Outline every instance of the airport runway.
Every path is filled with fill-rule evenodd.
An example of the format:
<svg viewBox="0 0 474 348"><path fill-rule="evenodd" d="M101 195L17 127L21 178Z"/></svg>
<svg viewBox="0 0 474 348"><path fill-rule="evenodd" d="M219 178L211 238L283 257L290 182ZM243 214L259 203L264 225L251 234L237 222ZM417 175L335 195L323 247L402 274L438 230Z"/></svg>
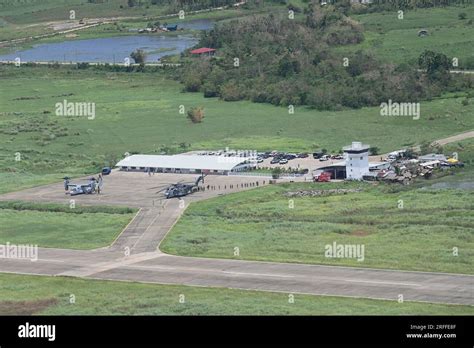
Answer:
<svg viewBox="0 0 474 348"><path fill-rule="evenodd" d="M168 181L175 177L163 176L145 177L143 173L114 173L104 194L97 203L95 195L77 196L78 204L122 204L128 198L131 206L141 206L139 213L110 247L87 251L60 249L40 248L38 260L0 259L0 272L57 276L68 276L99 279L196 286L214 287L283 292L287 293L357 297L398 301L402 295L404 301L422 301L440 303L474 305L474 276L468 275L384 270L361 268L249 261L226 259L207 259L167 255L158 250L159 244L191 201L195 201L223 194L224 185L228 191L229 179L234 183L254 182L255 178L231 178L222 176L211 178L205 184L222 185L222 190L202 192L185 198L184 206L176 199L156 202L148 189L160 181ZM58 198L57 188L61 188L60 183L0 196L0 199L16 199L40 201L68 201L62 197ZM142 193L141 201L127 191L136 190ZM119 190L124 180L128 183L127 187Z"/></svg>
<svg viewBox="0 0 474 348"><path fill-rule="evenodd" d="M261 262L234 260L194 258L167 255L158 251L133 254L127 257L120 251L110 249L90 251L80 251L56 249L39 249L39 259L35 262L24 260L0 259L0 272L57 276L69 276L108 280L130 281L151 283L230 288L250 290L273 291L295 294L329 295L391 300L398 301L401 295L404 301L424 301L429 302L473 305L474 277L469 275L397 271L344 267Z"/></svg>

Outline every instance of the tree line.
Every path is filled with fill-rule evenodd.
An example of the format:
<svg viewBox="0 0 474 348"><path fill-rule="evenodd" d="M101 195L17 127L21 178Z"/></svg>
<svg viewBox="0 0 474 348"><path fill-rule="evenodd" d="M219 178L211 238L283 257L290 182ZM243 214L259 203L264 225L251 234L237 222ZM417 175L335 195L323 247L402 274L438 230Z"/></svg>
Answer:
<svg viewBox="0 0 474 348"><path fill-rule="evenodd" d="M186 91L200 91L207 97L219 97L225 101L249 100L277 105L307 105L324 110L336 110L346 107L355 108L378 105L388 99L401 102L412 102L437 96L446 90L457 90L472 87L472 79L459 77L455 81L449 75L449 58L438 54L427 54L420 58L420 66L400 65L382 63L369 53L360 51L342 56L337 48L345 45L359 43L364 40L363 29L358 23L347 16L337 6L310 4L305 11L304 20L289 20L286 15L269 14L250 17L217 24L215 28L202 34L199 46L216 48L219 55L215 58L196 58L182 70L180 77ZM428 74L417 69L426 69L424 65L434 62L437 67L430 66Z"/></svg>

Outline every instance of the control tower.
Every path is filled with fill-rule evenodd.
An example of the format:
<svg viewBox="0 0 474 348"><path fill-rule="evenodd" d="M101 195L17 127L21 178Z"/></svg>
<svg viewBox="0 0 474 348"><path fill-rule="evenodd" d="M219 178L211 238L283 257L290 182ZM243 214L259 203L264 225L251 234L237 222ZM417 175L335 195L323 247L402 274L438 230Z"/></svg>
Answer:
<svg viewBox="0 0 474 348"><path fill-rule="evenodd" d="M349 146L343 147L344 154L346 167L346 179L351 180L362 180L363 176L369 173L369 163L368 159L369 153L369 145L358 142L354 142Z"/></svg>

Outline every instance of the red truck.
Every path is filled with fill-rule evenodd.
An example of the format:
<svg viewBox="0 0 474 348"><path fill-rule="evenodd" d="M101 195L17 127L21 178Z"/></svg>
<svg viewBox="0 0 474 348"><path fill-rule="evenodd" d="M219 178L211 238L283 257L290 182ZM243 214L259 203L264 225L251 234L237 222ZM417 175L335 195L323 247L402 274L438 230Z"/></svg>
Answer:
<svg viewBox="0 0 474 348"><path fill-rule="evenodd" d="M314 182L330 182L331 178L331 173L327 172L323 172L319 174L314 176L314 179L313 177Z"/></svg>

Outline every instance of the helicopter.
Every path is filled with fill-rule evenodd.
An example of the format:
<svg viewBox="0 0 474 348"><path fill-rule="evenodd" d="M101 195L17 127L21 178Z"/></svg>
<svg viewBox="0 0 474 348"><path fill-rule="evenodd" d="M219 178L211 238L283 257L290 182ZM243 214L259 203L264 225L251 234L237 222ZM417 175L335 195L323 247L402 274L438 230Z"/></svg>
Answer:
<svg viewBox="0 0 474 348"><path fill-rule="evenodd" d="M164 191L164 195L166 199L182 197L198 191L198 186L200 182L204 183L204 175L200 175L194 183L185 183L179 182L168 186L156 192L159 193Z"/></svg>
<svg viewBox="0 0 474 348"><path fill-rule="evenodd" d="M97 179L93 177L89 179L89 183L85 184L78 184L70 183L70 178L68 177L64 177L64 186L66 193L66 194L70 194L72 196L83 194L91 194L96 192L98 188L102 186L102 180L101 178Z"/></svg>

